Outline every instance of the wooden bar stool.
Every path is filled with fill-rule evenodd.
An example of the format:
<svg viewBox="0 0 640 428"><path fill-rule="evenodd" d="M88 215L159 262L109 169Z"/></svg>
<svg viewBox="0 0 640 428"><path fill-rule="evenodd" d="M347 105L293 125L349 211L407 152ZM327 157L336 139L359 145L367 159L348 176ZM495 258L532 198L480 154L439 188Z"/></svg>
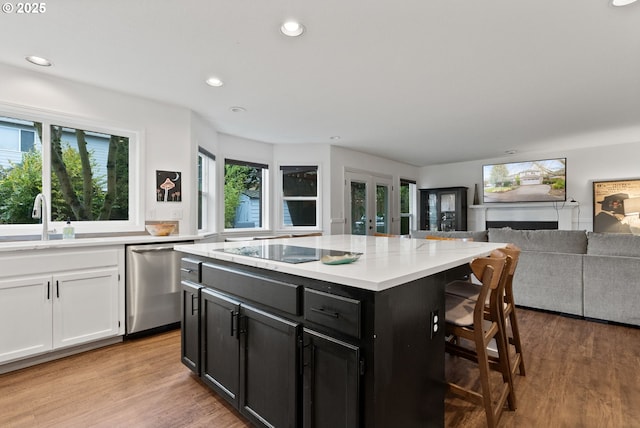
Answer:
<svg viewBox="0 0 640 428"><path fill-rule="evenodd" d="M526 375L523 353L523 349L519 332L513 288L513 280L521 251L515 244L509 244L505 247L499 250L512 260L504 276L503 314L503 318L505 322L504 331L506 332L508 343L514 347L515 353L511 361L511 370L514 375L518 372L522 376ZM480 285L473 281L454 281L446 285L445 289L446 293L455 295L473 300L477 300L479 293Z"/></svg>
<svg viewBox="0 0 640 428"><path fill-rule="evenodd" d="M481 282L478 299L474 300L454 295L446 295L445 305L446 335L449 339L445 343L446 352L466 359L478 364L481 388L481 392L447 381L448 390L455 394L482 405L485 410L488 426L494 428L497 424L507 403L510 410L516 409L516 402L502 319L503 315L502 302L503 302L501 285L503 273L508 262L506 256L499 251L494 251L490 257L474 259L470 264L472 272ZM494 404L493 393L491 385L491 369L495 369L501 376L501 382L497 392L497 399ZM496 342L498 350L497 357L493 359L489 358L487 347L492 340ZM488 299L489 305L484 304Z"/></svg>

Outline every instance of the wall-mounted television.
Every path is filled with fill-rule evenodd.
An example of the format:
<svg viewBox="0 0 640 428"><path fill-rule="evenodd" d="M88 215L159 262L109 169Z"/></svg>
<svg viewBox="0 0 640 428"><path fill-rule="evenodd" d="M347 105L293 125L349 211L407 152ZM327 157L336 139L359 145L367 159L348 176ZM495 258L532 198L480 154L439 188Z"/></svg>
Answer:
<svg viewBox="0 0 640 428"><path fill-rule="evenodd" d="M545 202L566 201L566 158L555 158L530 161L489 164L483 166L483 203Z"/></svg>

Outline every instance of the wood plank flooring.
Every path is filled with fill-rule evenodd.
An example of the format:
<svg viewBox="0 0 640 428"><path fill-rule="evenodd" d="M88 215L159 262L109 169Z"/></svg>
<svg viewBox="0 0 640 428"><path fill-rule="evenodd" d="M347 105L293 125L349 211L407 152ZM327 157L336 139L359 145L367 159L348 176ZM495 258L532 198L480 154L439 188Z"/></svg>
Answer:
<svg viewBox="0 0 640 428"><path fill-rule="evenodd" d="M179 331L173 331L150 337L129 341L10 373L0 375L0 427L32 428L47 427L150 427L156 428L203 427L237 428L250 426L238 413L205 386L180 363ZM526 355L527 377L516 377L518 408L515 412L505 411L500 422L501 427L564 427L599 428L640 427L640 329L597 323L535 311L518 309ZM485 417L481 408L452 396L446 399L445 427L485 427ZM475 368L461 360L447 357L447 376L472 379Z"/></svg>

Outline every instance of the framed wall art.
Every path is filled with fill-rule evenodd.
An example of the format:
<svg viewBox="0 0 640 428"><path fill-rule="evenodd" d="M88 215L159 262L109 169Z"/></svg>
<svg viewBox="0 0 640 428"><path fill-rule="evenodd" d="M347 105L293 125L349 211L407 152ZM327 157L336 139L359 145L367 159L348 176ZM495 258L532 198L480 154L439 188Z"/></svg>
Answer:
<svg viewBox="0 0 640 428"><path fill-rule="evenodd" d="M156 200L160 202L181 202L181 173L173 171L164 171L156 170Z"/></svg>
<svg viewBox="0 0 640 428"><path fill-rule="evenodd" d="M640 233L640 179L630 179L626 180L593 181L593 231L604 233L632 233L636 234Z"/></svg>

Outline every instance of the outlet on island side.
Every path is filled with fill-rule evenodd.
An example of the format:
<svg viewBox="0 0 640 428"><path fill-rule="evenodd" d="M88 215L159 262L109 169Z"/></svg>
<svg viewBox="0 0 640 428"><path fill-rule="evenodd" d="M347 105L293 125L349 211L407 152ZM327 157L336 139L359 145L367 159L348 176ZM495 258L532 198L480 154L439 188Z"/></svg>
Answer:
<svg viewBox="0 0 640 428"><path fill-rule="evenodd" d="M437 335L439 330L440 330L440 322L439 311L435 310L430 312L430 338L432 339Z"/></svg>

